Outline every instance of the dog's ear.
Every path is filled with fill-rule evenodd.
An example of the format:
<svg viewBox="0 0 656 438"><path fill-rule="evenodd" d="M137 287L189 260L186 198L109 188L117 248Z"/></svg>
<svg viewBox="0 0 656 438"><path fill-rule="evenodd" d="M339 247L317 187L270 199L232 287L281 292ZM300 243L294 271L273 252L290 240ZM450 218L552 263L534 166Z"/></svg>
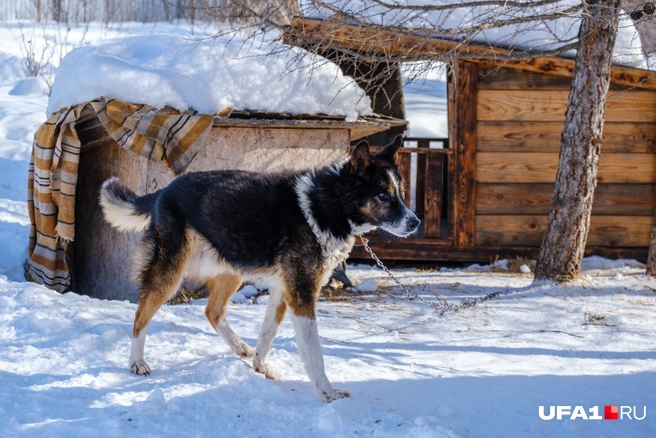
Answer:
<svg viewBox="0 0 656 438"><path fill-rule="evenodd" d="M392 162L396 162L397 154L398 151L403 144L404 140L403 134L398 134L395 138L392 143L384 147L382 151L377 154L377 157L384 160Z"/></svg>
<svg viewBox="0 0 656 438"><path fill-rule="evenodd" d="M363 140L358 143L352 151L350 159L353 171L356 173L363 173L366 168L371 164L372 158L369 150L369 146L368 142Z"/></svg>

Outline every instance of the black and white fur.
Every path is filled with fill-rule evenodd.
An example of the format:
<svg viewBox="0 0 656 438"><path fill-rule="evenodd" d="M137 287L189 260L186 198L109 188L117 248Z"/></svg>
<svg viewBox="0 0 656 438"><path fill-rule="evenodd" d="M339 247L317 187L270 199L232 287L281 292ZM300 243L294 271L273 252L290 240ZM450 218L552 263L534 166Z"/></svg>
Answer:
<svg viewBox="0 0 656 438"><path fill-rule="evenodd" d="M396 154L404 140L401 136L374 156L365 141L357 145L349 158L324 168L297 172L268 174L232 170L190 173L176 179L168 187L140 198L113 178L106 181L101 190L100 201L106 220L119 230L134 232L146 230L134 257L134 276L140 287L140 298L135 320L129 366L135 374L150 374L150 368L144 360L144 347L147 328L154 314L178 289L183 277L191 277L205 281L210 292L205 316L235 353L243 357L254 357L254 369L269 378L276 378L267 360L274 336L289 306L292 314L300 355L310 378L322 400L329 402L350 395L333 388L325 373L315 314L315 304L321 288L328 280L335 267L346 259L354 244L355 236L379 228L405 238L417 229L419 220L403 201L402 179L396 163ZM225 315L229 299L244 281L269 284L270 297L256 349L250 348L228 325Z"/></svg>

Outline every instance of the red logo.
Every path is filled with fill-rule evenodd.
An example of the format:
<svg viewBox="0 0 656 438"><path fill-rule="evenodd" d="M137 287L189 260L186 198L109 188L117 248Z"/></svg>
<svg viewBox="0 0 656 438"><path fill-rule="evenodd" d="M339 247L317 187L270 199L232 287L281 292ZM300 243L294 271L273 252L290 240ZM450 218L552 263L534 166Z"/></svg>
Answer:
<svg viewBox="0 0 656 438"><path fill-rule="evenodd" d="M604 419L607 420L618 420L618 406L604 406Z"/></svg>

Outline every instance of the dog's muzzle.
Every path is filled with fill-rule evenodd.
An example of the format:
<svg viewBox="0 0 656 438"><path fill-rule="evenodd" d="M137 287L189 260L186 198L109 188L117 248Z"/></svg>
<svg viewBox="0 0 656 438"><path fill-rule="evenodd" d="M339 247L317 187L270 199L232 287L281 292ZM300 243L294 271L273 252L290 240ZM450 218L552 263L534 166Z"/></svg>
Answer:
<svg viewBox="0 0 656 438"><path fill-rule="evenodd" d="M382 229L389 232L398 237L407 237L411 235L416 232L420 224L420 221L417 217L412 211L408 209L408 215L404 217L401 221L387 226L381 226Z"/></svg>

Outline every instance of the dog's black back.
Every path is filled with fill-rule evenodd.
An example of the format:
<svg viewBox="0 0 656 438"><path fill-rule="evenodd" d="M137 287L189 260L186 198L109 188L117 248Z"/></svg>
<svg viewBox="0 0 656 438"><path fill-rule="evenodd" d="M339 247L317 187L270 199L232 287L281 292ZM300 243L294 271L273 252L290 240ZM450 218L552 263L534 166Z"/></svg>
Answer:
<svg viewBox="0 0 656 438"><path fill-rule="evenodd" d="M304 256L315 255L312 259L317 259L320 249L299 206L295 185L298 173L267 174L230 170L190 173L177 179L162 191L155 206L154 215L171 215L180 218L180 224L186 224L207 239L227 262L235 266L250 269L274 265L281 254L288 253L292 247L297 251L302 250Z"/></svg>

